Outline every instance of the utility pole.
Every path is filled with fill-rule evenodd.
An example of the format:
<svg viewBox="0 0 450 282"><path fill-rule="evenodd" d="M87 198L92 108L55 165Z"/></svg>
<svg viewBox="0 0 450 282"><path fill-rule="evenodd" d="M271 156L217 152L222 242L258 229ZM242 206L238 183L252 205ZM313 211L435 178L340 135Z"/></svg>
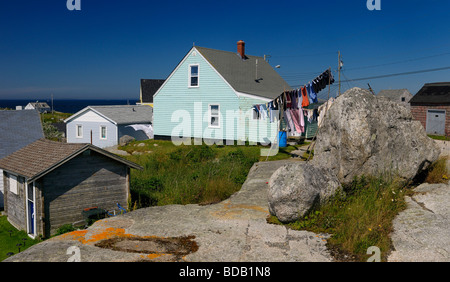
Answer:
<svg viewBox="0 0 450 282"><path fill-rule="evenodd" d="M341 62L341 55L339 50L338 52L338 85L339 89L338 92L338 96L340 96L341 92L341 82L340 78Z"/></svg>

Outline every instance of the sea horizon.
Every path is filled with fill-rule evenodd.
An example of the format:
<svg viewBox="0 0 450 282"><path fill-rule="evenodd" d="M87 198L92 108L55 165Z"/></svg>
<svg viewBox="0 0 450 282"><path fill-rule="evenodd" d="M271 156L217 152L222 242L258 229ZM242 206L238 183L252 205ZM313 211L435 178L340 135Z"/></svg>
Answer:
<svg viewBox="0 0 450 282"><path fill-rule="evenodd" d="M79 111L88 106L115 105L128 105L126 104L135 105L140 99L53 99L53 110L56 111L66 113L75 113ZM46 102L52 108L52 99L0 99L0 108L7 108L15 110L17 106L22 106L23 110L28 103L37 101L42 102Z"/></svg>

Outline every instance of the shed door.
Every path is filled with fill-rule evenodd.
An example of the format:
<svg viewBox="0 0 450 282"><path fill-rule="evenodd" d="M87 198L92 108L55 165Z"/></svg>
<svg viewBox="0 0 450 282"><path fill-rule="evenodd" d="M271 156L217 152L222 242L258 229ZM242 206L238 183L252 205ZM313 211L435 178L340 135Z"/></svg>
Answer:
<svg viewBox="0 0 450 282"><path fill-rule="evenodd" d="M27 185L27 202L28 208L27 206L28 212L27 216L28 228L28 234L32 235L33 237L35 234L35 218L34 191L34 183L31 183Z"/></svg>
<svg viewBox="0 0 450 282"><path fill-rule="evenodd" d="M445 121L446 111L444 110L428 110L427 113L426 127L426 131L428 134L439 135L445 135Z"/></svg>

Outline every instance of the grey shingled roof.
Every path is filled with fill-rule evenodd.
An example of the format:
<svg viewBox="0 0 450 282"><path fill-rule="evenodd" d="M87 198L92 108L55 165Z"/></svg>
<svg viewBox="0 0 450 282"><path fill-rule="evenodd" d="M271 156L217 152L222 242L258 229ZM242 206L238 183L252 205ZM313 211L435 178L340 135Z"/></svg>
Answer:
<svg viewBox="0 0 450 282"><path fill-rule="evenodd" d="M195 46L195 47L236 91L272 99L276 98L285 90L292 90L286 81L265 61L263 57L252 56L246 54L246 59L243 61L237 53ZM256 69L256 60L258 60L258 64Z"/></svg>
<svg viewBox="0 0 450 282"><path fill-rule="evenodd" d="M406 89L391 89L387 90L382 90L376 95L380 97L385 97L391 99L397 100L400 96L404 94L408 94L408 96L412 96L412 94Z"/></svg>
<svg viewBox="0 0 450 282"><path fill-rule="evenodd" d="M3 110L0 113L0 159L5 157L10 154L41 138L44 138L44 135L39 114L37 110L11 110L7 111Z"/></svg>
<svg viewBox="0 0 450 282"><path fill-rule="evenodd" d="M109 106L89 106L65 120L66 123L88 109L91 109L97 112L118 124L133 124L152 123L153 117L153 109L151 106L143 105L113 105Z"/></svg>
<svg viewBox="0 0 450 282"><path fill-rule="evenodd" d="M90 149L124 164L137 169L142 169L142 167L138 165L90 144L76 143L67 143L57 142L45 139L39 139L17 151L0 160L0 168L11 173L26 177L29 183L39 178L58 167L67 161L87 150Z"/></svg>
<svg viewBox="0 0 450 282"><path fill-rule="evenodd" d="M426 83L413 97L410 101L410 105L417 104L450 104L450 82L441 82L437 83Z"/></svg>

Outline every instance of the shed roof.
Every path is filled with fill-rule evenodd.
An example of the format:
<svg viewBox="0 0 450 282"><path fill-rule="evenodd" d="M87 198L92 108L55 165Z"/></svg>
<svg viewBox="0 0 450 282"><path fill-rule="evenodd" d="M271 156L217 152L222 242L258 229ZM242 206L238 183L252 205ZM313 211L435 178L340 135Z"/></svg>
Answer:
<svg viewBox="0 0 450 282"><path fill-rule="evenodd" d="M152 123L153 117L153 109L151 106L143 105L112 105L108 106L89 106L81 110L65 120L66 123L71 120L77 117L88 110L92 110L116 124L133 124Z"/></svg>
<svg viewBox="0 0 450 282"><path fill-rule="evenodd" d="M401 96L405 94L409 96L413 96L412 95L407 89L390 89L386 90L382 90L376 95L379 97L385 97L390 99L394 99L396 100Z"/></svg>
<svg viewBox="0 0 450 282"><path fill-rule="evenodd" d="M136 164L90 144L76 143L65 143L53 141L45 139L40 139L0 160L0 168L11 173L20 175L27 178L27 182L31 182L41 177L73 158L90 149L105 156L122 163L130 167L137 169L142 169L142 167Z"/></svg>
<svg viewBox="0 0 450 282"><path fill-rule="evenodd" d="M153 103L153 96L160 87L161 87L165 80L163 79L141 79L141 102L144 103Z"/></svg>
<svg viewBox="0 0 450 282"><path fill-rule="evenodd" d="M44 138L44 135L40 118L38 111L34 110L0 110L0 159L41 138Z"/></svg>
<svg viewBox="0 0 450 282"><path fill-rule="evenodd" d="M441 82L437 83L426 83L413 97L410 101L410 104L417 104L421 103L430 104L450 104L450 82Z"/></svg>
<svg viewBox="0 0 450 282"><path fill-rule="evenodd" d="M253 56L246 54L244 60L237 54L233 52L224 51L196 46L196 48L205 58L223 77L236 91L250 94L272 99L276 98L286 90L293 90L284 79L265 61L263 57Z"/></svg>

